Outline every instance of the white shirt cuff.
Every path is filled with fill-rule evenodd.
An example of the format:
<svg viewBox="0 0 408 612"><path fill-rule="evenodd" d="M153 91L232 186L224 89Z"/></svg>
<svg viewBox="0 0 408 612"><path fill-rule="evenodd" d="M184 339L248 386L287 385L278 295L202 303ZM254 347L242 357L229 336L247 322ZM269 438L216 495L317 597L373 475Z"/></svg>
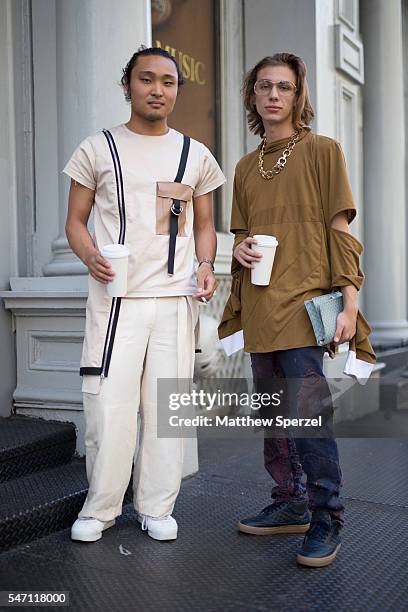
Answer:
<svg viewBox="0 0 408 612"><path fill-rule="evenodd" d="M373 370L374 364L369 363L360 359L357 359L355 351L349 350L343 373L350 376L353 376L360 384L365 385Z"/></svg>
<svg viewBox="0 0 408 612"><path fill-rule="evenodd" d="M220 340L222 346L228 357L239 350L244 348L243 330L239 330L239 331L235 333Z"/></svg>

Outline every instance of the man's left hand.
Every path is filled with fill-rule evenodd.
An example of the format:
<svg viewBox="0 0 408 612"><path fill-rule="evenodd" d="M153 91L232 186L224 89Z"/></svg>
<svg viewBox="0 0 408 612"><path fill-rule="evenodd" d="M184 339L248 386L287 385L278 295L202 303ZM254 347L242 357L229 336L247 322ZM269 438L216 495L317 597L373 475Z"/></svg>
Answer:
<svg viewBox="0 0 408 612"><path fill-rule="evenodd" d="M356 332L356 328L357 312L344 310L337 316L337 322L335 335L333 340L336 345L346 342L350 341L354 336Z"/></svg>
<svg viewBox="0 0 408 612"><path fill-rule="evenodd" d="M201 298L203 298L207 301L211 299L215 291L218 284L210 265L204 262L199 267L197 271L197 292L192 296L200 301L205 301Z"/></svg>

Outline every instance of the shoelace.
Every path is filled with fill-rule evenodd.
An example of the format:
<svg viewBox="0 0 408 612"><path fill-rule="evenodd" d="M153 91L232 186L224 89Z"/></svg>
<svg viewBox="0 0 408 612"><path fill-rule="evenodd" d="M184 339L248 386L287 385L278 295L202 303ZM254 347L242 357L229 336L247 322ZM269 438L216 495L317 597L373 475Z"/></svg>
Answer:
<svg viewBox="0 0 408 612"><path fill-rule="evenodd" d="M170 517L170 515L166 515L163 517L153 517L146 515L142 515L142 520L141 527L142 531L147 530L147 521L150 517L151 520L168 520Z"/></svg>
<svg viewBox="0 0 408 612"><path fill-rule="evenodd" d="M330 532L331 527L325 522L321 521L317 521L313 523L312 522L309 532L306 537L311 537L318 540L323 541L327 538L327 536Z"/></svg>

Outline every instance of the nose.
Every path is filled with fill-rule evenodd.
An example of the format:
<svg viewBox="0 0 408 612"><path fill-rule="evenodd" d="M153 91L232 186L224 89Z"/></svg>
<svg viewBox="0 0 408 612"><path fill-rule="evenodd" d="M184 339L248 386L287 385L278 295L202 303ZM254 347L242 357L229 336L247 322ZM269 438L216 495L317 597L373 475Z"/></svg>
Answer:
<svg viewBox="0 0 408 612"><path fill-rule="evenodd" d="M279 94L277 84L273 83L270 90L269 97L269 98L273 99L277 99L279 98Z"/></svg>
<svg viewBox="0 0 408 612"><path fill-rule="evenodd" d="M161 97L163 94L161 82L157 81L153 83L152 92L151 90L152 95L159 97Z"/></svg>

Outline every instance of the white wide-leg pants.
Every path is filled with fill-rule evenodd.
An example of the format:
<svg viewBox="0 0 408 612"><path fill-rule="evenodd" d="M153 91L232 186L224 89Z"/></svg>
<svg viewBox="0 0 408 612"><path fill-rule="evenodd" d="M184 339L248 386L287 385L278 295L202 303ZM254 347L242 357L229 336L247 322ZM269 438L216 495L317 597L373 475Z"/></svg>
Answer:
<svg viewBox="0 0 408 612"><path fill-rule="evenodd" d="M151 516L160 517L172 512L181 483L183 456L183 438L157 438L157 378L193 378L195 340L194 331L198 316L198 303L191 296L122 299L108 377L103 379L93 376L83 376L83 403L86 422L85 446L86 450L86 465L89 488L87 497L79 517L90 516L106 522L121 514L124 494L129 483L134 456L133 498L136 511ZM138 411L141 417L140 434L138 451L135 458Z"/></svg>

